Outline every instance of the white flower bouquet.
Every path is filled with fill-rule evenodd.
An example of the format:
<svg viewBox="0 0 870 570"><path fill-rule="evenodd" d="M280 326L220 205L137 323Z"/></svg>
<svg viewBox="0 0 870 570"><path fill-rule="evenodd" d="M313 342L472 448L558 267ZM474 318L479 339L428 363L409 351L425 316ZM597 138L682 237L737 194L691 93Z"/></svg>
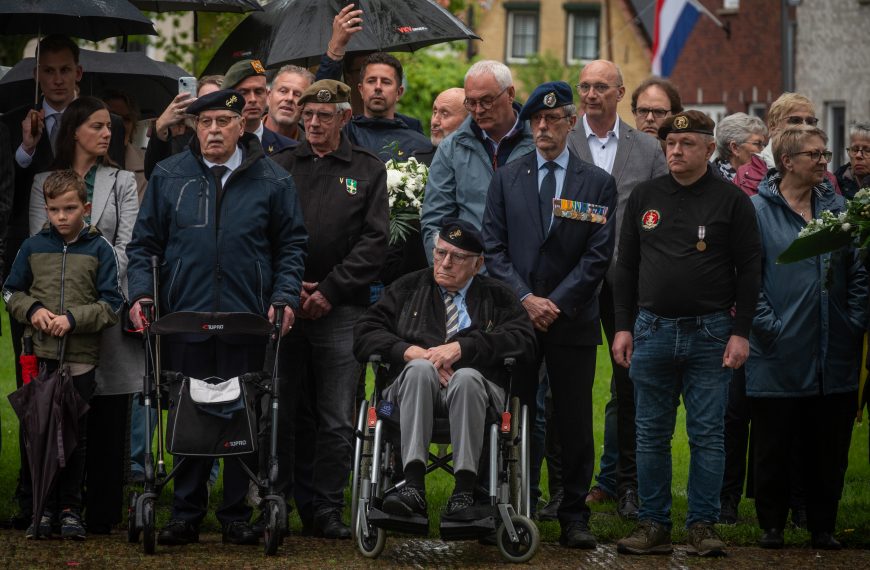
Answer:
<svg viewBox="0 0 870 570"><path fill-rule="evenodd" d="M426 165L417 161L415 157L410 157L406 162L398 162L393 159L386 161L388 198L390 211L389 220L390 241L391 245L404 240L414 231L419 231L419 222L425 187L429 170Z"/></svg>
<svg viewBox="0 0 870 570"><path fill-rule="evenodd" d="M846 209L838 214L827 211L820 212L819 218L810 220L800 232L795 240L776 260L780 263L789 263L836 250L852 243L862 251L862 257L866 255L867 250L870 245L870 187L865 187L858 191L852 199L847 201Z"/></svg>

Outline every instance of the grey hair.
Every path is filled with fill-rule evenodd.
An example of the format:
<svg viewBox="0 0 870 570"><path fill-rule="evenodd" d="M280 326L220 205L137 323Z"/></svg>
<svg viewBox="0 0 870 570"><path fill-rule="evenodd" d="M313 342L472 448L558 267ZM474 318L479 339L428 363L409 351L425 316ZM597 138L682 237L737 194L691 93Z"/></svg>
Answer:
<svg viewBox="0 0 870 570"><path fill-rule="evenodd" d="M870 138L870 122L857 122L850 125L849 134L850 138L856 137L861 138Z"/></svg>
<svg viewBox="0 0 870 570"><path fill-rule="evenodd" d="M767 138L768 134L768 130L764 123L760 118L742 112L738 112L727 116L718 122L715 131L716 146L719 158L724 161L730 161L731 157L730 144L733 141L739 144L744 142L752 135L760 135Z"/></svg>
<svg viewBox="0 0 870 570"><path fill-rule="evenodd" d="M576 115L577 111L577 109L576 105L572 103L573 104L564 105L563 108L565 112L566 116L571 116Z"/></svg>
<svg viewBox="0 0 870 570"><path fill-rule="evenodd" d="M352 109L351 104L350 102L340 102L335 104L335 108L337 112L341 112Z"/></svg>
<svg viewBox="0 0 870 570"><path fill-rule="evenodd" d="M505 89L512 85L513 81L510 69L502 63L494 60L481 60L472 65L467 72L463 81L467 82L470 77L476 77L487 74L491 75L495 78L496 82L501 89Z"/></svg>
<svg viewBox="0 0 870 570"><path fill-rule="evenodd" d="M295 74L300 76L307 80L309 84L315 82L315 75L305 68L294 65L284 65L277 71L272 80L273 81L282 74L289 73Z"/></svg>

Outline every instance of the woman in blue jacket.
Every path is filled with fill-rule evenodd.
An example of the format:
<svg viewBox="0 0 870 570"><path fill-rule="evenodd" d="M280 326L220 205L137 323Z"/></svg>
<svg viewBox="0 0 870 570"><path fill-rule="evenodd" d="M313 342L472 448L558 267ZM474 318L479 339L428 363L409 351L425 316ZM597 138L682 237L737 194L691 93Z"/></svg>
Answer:
<svg viewBox="0 0 870 570"><path fill-rule="evenodd" d="M826 150L827 136L818 128L803 125L785 129L772 141L777 168L770 170L753 198L763 245L763 282L750 340L751 352L746 367L746 388L750 403L754 445L756 510L763 533L760 545L767 548L782 548L783 530L789 506L790 480L799 475L792 470L791 451L796 447L806 495L808 524L814 548L837 549L841 546L833 536L856 404L862 339L865 328L868 293L867 274L852 246L790 264L776 264L776 258L786 249L809 220L826 209L836 214L845 209L845 202L824 179L830 152Z"/></svg>

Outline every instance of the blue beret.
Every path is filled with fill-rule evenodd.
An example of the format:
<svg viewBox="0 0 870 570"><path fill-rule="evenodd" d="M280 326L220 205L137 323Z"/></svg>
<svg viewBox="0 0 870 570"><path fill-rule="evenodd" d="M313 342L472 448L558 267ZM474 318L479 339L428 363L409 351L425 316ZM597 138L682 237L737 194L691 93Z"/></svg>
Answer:
<svg viewBox="0 0 870 570"><path fill-rule="evenodd" d="M483 249L483 240L480 231L473 225L467 221L456 218L443 218L442 225L438 236L444 241L449 243L463 250L478 254L482 253Z"/></svg>
<svg viewBox="0 0 870 570"><path fill-rule="evenodd" d="M549 82L539 85L532 93L520 111L519 118L522 122L530 119L532 115L541 110L565 106L573 103L573 93L571 87L566 83L562 81L557 81L553 82Z"/></svg>
<svg viewBox="0 0 870 570"><path fill-rule="evenodd" d="M199 115L201 112L211 110L228 110L241 115L243 109L245 105L244 98L241 93L232 89L224 89L199 97L187 107L186 113L192 115Z"/></svg>

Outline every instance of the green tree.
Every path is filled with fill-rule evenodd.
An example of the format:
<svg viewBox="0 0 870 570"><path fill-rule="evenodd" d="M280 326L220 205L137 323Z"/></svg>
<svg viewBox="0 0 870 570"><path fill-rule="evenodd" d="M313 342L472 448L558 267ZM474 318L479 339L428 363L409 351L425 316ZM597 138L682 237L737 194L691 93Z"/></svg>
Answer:
<svg viewBox="0 0 870 570"><path fill-rule="evenodd" d="M549 52L542 54L536 54L530 57L527 64L511 66L518 84L518 100L525 100L536 86L549 81L565 81L570 85L577 80L582 66L565 66L560 59Z"/></svg>

